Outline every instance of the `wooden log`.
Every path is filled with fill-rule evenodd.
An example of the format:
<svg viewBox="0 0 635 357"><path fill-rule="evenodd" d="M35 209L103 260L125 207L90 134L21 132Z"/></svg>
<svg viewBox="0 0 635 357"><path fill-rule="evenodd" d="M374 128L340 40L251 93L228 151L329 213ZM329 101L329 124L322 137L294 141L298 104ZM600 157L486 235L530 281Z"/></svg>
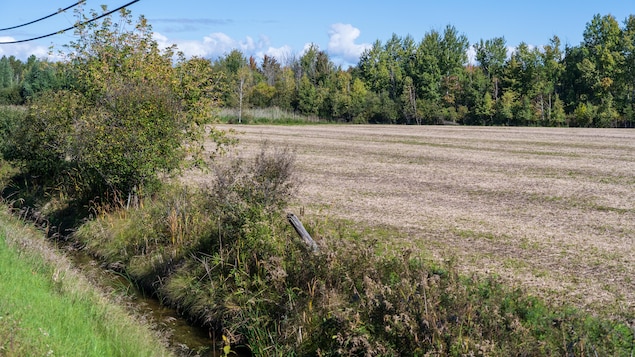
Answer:
<svg viewBox="0 0 635 357"><path fill-rule="evenodd" d="M319 250L317 244L312 238L303 225L297 216L292 213L288 213L287 218L290 223L291 224L307 246L316 254Z"/></svg>

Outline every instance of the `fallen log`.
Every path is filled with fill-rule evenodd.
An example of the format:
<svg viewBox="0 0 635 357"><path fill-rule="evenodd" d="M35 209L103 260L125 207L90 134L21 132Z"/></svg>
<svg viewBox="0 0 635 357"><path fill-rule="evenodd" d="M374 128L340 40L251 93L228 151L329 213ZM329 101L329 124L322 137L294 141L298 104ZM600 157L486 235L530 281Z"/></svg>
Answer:
<svg viewBox="0 0 635 357"><path fill-rule="evenodd" d="M319 250L317 244L312 238L303 225L299 218L292 213L288 213L287 218L290 223L301 238L308 247L310 249L316 254Z"/></svg>

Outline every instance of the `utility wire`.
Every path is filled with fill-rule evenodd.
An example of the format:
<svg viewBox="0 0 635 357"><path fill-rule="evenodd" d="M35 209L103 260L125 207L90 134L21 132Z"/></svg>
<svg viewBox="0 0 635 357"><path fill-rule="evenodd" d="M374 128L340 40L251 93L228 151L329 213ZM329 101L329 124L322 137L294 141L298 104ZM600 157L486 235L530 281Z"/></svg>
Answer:
<svg viewBox="0 0 635 357"><path fill-rule="evenodd" d="M63 33L77 27L82 26L102 18L122 9L131 5L141 0L134 0L130 2L115 9L96 17L86 21L74 25L65 29L45 35L23 40L12 41L8 42L0 42L0 45L5 44L13 44L27 42L49 37Z"/></svg>
<svg viewBox="0 0 635 357"><path fill-rule="evenodd" d="M30 22L23 24L11 27L5 28L0 29L0 31L4 31L18 28L32 24L38 22L56 15L83 3L87 0L80 0L80 1L63 9L61 9L56 12L46 16Z"/></svg>

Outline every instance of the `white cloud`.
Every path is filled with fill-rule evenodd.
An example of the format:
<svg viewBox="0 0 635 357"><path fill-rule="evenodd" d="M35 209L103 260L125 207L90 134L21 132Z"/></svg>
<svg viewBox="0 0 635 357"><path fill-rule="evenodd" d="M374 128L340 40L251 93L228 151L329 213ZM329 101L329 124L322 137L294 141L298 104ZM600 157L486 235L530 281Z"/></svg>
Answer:
<svg viewBox="0 0 635 357"><path fill-rule="evenodd" d="M253 40L255 39L247 35L244 40L236 40L223 33L217 32L204 37L203 42L202 43L207 52L207 57L215 57L224 55L235 49L240 50L245 56L249 56L264 48L268 45L268 40L266 37L262 37L258 40Z"/></svg>
<svg viewBox="0 0 635 357"><path fill-rule="evenodd" d="M469 46L469 47L467 50L468 64L472 65L476 65L477 64L476 57L476 50L474 46Z"/></svg>
<svg viewBox="0 0 635 357"><path fill-rule="evenodd" d="M177 51L180 51L184 53L186 57L205 57L209 55L209 50L202 41L186 40L174 41L170 40L165 36L157 32L153 32L153 38L157 43L160 48L165 48L169 47L173 45L177 45Z"/></svg>
<svg viewBox="0 0 635 357"><path fill-rule="evenodd" d="M32 42L22 42L24 43L10 44L4 44L0 45L0 57L5 56L14 56L19 59L25 61L30 55L35 55L39 59L59 60L59 56L55 53L51 54L49 48L40 45L36 45ZM0 42L10 42L15 41L15 38L8 36L0 36Z"/></svg>
<svg viewBox="0 0 635 357"><path fill-rule="evenodd" d="M154 32L152 36L154 41L156 41L160 48L164 48L170 46L170 44L167 37L157 32Z"/></svg>
<svg viewBox="0 0 635 357"><path fill-rule="evenodd" d="M284 63L294 57L295 53L289 45L284 45L280 47L274 47L270 45L271 41L267 36L261 35L258 39L248 36L241 40L237 40L222 32L215 32L203 37L202 40L174 40L168 41L167 37L158 33L154 33L154 38L162 48L176 43L178 50L183 52L186 57L196 56L214 59L227 54L235 49L240 50L246 57L253 56L261 61L265 54L276 58L279 62ZM360 37L360 30L349 24L332 24L328 33L329 41L327 50L334 63L344 66L349 66L357 63L362 52L371 45L354 43ZM311 43L307 43L300 52L300 56L308 49Z"/></svg>
<svg viewBox="0 0 635 357"><path fill-rule="evenodd" d="M232 49L238 48L237 42L224 33L216 32L204 37L202 43L203 46L206 50L208 55L220 55L231 52Z"/></svg>
<svg viewBox="0 0 635 357"><path fill-rule="evenodd" d="M161 49L176 44L177 50L183 52L186 57L196 56L214 59L225 55L236 49L240 50L246 57L253 56L261 61L264 55L275 57L279 62L284 62L292 56L292 48L287 45L277 48L270 45L270 41L268 37L263 35L256 39L252 37L248 36L241 40L234 39L226 34L221 32L217 32L204 36L202 40L171 40L159 33L155 32L152 36Z"/></svg>
<svg viewBox="0 0 635 357"><path fill-rule="evenodd" d="M349 24L338 23L331 25L329 32L329 39L328 48L329 54L336 58L339 58L348 64L357 62L363 51L371 46L370 44L358 44L354 42L361 34L360 30Z"/></svg>
<svg viewBox="0 0 635 357"><path fill-rule="evenodd" d="M290 60L293 56L293 52L291 47L285 44L284 46L277 48L269 46L266 50L257 52L256 55L257 58L260 59L264 58L264 54L265 55L275 58L278 62L283 64Z"/></svg>
<svg viewBox="0 0 635 357"><path fill-rule="evenodd" d="M15 41L15 38L7 36L0 36L0 42L10 42Z"/></svg>
<svg viewBox="0 0 635 357"><path fill-rule="evenodd" d="M202 40L173 40L169 41L167 37L159 33L154 33L154 38L162 48L175 43L179 49L188 57L197 56L214 59L227 54L235 49L240 50L246 57L253 56L261 61L265 54L276 58L279 62L284 63L295 56L293 50L288 44L278 47L271 47L269 37L262 35L258 39L248 36L241 40L237 40L222 32L215 32L203 37ZM367 44L359 44L354 42L360 37L360 30L349 24L336 23L331 26L329 32L329 41L327 50L333 62L339 65L348 66L355 64L364 50L371 46ZM308 43L300 53L301 56L312 44Z"/></svg>

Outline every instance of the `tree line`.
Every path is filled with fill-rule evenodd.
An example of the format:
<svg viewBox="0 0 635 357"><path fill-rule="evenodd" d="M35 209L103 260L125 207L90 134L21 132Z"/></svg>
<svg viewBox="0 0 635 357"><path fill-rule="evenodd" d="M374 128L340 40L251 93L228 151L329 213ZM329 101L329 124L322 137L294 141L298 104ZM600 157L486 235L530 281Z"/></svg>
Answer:
<svg viewBox="0 0 635 357"><path fill-rule="evenodd" d="M40 60L33 54L24 62L14 56L5 56L0 57L0 105L21 105L38 93L59 88L64 84L62 78L60 77L62 64L45 60Z"/></svg>
<svg viewBox="0 0 635 357"><path fill-rule="evenodd" d="M224 107L237 109L239 117L242 109L275 107L300 114L344 122L398 124L442 124L603 127L635 127L635 111L633 103L635 92L635 15L631 15L621 24L611 15L598 15L586 24L581 43L577 46L563 45L556 35L546 45L535 47L522 42L511 51L504 37L481 40L471 44L466 36L449 24L443 31L431 30L418 42L411 36L402 37L395 34L385 42L377 40L360 57L356 65L346 69L334 64L327 52L312 44L301 56L279 59L265 55L261 62L236 50L210 61L213 73L212 79L222 93L218 98ZM54 63L30 57L26 63L7 56L0 58L0 104L22 104L38 93L50 89L59 89L69 85L64 63ZM475 58L468 61L469 49Z"/></svg>
<svg viewBox="0 0 635 357"><path fill-rule="evenodd" d="M362 54L356 66L346 69L336 66L326 52L313 45L300 57L286 59L283 63L266 55L260 64L253 57L247 58L239 51L235 50L214 62L215 69L225 74L226 88L224 106L233 108L274 106L306 115L346 122L400 124L434 124L449 123L477 125L569 126L592 127L633 127L635 123L633 100L635 86L635 16L631 15L622 25L611 15L596 15L586 26L581 43L577 46L563 45L556 35L546 45L535 47L522 42L509 53L510 48L502 36L472 43L453 26L448 25L443 31L429 30L418 43L412 36L401 37L395 34L385 42L378 40ZM467 60L470 48L475 55L474 61Z"/></svg>

